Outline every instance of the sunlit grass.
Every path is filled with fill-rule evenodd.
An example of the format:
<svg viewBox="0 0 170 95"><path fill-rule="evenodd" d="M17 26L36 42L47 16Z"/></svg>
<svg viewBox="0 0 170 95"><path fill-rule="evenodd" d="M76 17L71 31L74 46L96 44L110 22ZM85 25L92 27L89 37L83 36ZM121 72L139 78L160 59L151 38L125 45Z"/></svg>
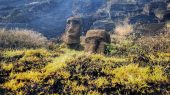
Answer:
<svg viewBox="0 0 170 95"><path fill-rule="evenodd" d="M149 87L148 82L168 82L168 78L165 76L164 75L162 68L158 66L154 67L154 69L152 70L148 67L139 67L139 65L138 65L131 64L127 66L123 66L119 68L117 68L112 71L111 72L112 75L114 75L114 79L113 77L112 82L113 84L118 83L124 85L126 85L126 87L131 87L129 88L137 89L135 88L139 89L147 87Z"/></svg>
<svg viewBox="0 0 170 95"><path fill-rule="evenodd" d="M99 61L97 60L102 61L104 62L102 63L115 63L128 62L129 60L129 58L127 57L117 57L111 56L113 57L107 57L103 55L97 54L93 54L95 55L90 55L91 60L94 61Z"/></svg>
<svg viewBox="0 0 170 95"><path fill-rule="evenodd" d="M158 54L153 55L155 54L149 54L148 57L150 58L150 62L151 61L159 63L164 62L169 62L170 60L170 53L156 53Z"/></svg>
<svg viewBox="0 0 170 95"><path fill-rule="evenodd" d="M169 53L160 52L154 53L150 53L146 54L149 59L150 63L146 63L153 65L140 66L140 60L138 64L133 62L133 56L138 56L137 54L132 55L132 54L124 56L106 56L99 54L91 54L80 51L71 50L66 48L61 48L57 50L52 50L42 49L31 49L19 50L11 51L13 50L6 51L2 54L6 54L6 58L16 58L13 56L23 55L14 62L1 63L1 69L5 71L10 71L10 75L6 78L8 78L2 85L3 88L13 92L22 94L28 91L20 89L29 89L29 85L33 85L35 84L44 88L48 87L48 89L36 93L44 93L54 89L59 86L63 87L62 89L62 93L68 94L68 93L76 95L84 93L88 95L102 95L101 91L105 92L105 89L109 89L114 88L121 86L125 87L115 91L110 91L117 94L126 89L131 89L128 91L135 91L143 93L144 92L151 93L160 87L154 88L151 84L159 85L164 84L168 84L169 79L167 75L165 74L163 65L159 65L164 63L169 62L169 57L170 57ZM41 68L35 68L35 65L38 63ZM35 88L31 88L31 90L38 90ZM152 62L155 63L161 63L159 64L152 64ZM22 52L17 55L16 52ZM23 70L16 71L21 68ZM58 56L52 56L56 54ZM61 88L57 88L57 89L61 90ZM26 70L30 67L31 69ZM22 65L25 64L27 65Z"/></svg>
<svg viewBox="0 0 170 95"><path fill-rule="evenodd" d="M74 50L64 49L62 50L66 53L60 55L59 57L54 58L52 62L50 64L49 62L47 66L46 64L46 67L43 69L45 72L44 71L45 75L47 75L51 73L55 72L60 69L65 67L68 65L65 63L68 63L72 61L77 57L83 54L83 52L76 51Z"/></svg>
<svg viewBox="0 0 170 95"><path fill-rule="evenodd" d="M5 63L1 63L2 65L2 69L7 70L5 71L9 71L13 69L14 67L15 66L11 63L7 64Z"/></svg>
<svg viewBox="0 0 170 95"><path fill-rule="evenodd" d="M6 58L11 58L23 55L25 51L26 50L6 50L4 51L2 56Z"/></svg>
<svg viewBox="0 0 170 95"><path fill-rule="evenodd" d="M22 82L18 82L17 80L14 79L10 80L10 81L5 83L3 87L4 87L13 91L14 91L24 86L25 84Z"/></svg>

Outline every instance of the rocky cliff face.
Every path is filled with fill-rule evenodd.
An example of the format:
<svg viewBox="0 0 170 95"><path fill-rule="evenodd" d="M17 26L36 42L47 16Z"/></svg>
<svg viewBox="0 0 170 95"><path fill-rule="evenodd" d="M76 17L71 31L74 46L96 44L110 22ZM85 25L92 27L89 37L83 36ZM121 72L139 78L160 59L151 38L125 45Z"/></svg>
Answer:
<svg viewBox="0 0 170 95"><path fill-rule="evenodd" d="M124 21L125 18L129 18L129 23L133 24L140 23L156 23L163 22L169 19L169 12L167 7L168 2L165 0L0 0L0 27L11 28L15 28L15 27L32 29L40 32L44 34L45 36L50 37L54 37L59 35L63 33L65 28L66 20L68 17L73 16L79 16L82 18L83 22L83 31L81 32L85 32L89 29L96 29L101 28L107 30L105 31L110 31L115 27L116 23L120 23L120 22Z"/></svg>
<svg viewBox="0 0 170 95"><path fill-rule="evenodd" d="M0 0L0 26L2 27L13 28L15 27L32 29L43 33L44 35L49 37L53 37L60 34L64 31L65 25L64 27L67 18L72 15L72 1L70 0Z"/></svg>

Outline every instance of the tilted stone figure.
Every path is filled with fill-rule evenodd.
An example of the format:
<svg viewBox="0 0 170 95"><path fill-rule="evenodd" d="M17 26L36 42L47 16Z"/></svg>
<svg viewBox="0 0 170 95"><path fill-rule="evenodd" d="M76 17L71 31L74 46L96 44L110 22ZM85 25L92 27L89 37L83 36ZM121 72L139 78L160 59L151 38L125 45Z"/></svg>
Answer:
<svg viewBox="0 0 170 95"><path fill-rule="evenodd" d="M78 17L71 17L67 19L66 32L64 37L64 41L68 47L68 48L75 49L77 49L75 50L79 49L80 43L81 27L81 19Z"/></svg>
<svg viewBox="0 0 170 95"><path fill-rule="evenodd" d="M93 29L95 30L90 30L86 33L85 44L85 51L91 53L96 53L105 54L106 46L108 44L111 42L110 36L105 30L101 29Z"/></svg>

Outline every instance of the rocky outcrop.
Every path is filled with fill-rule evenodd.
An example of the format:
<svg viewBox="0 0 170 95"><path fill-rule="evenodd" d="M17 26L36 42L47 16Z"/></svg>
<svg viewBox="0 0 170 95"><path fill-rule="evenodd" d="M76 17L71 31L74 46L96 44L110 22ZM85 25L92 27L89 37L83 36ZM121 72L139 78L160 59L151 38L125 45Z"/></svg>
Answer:
<svg viewBox="0 0 170 95"><path fill-rule="evenodd" d="M129 23L133 24L144 23L157 23L164 22L170 19L169 16L169 7L168 0L0 0L0 27L11 28L15 28L15 27L32 29L38 31L42 33L46 36L49 37L53 37L61 35L65 30L66 22L67 18L71 17L72 16L80 16L82 20L82 27L83 27L81 32L85 35L88 30L91 29L103 29L106 31L112 31L117 23L123 22L125 18L129 18Z"/></svg>
<svg viewBox="0 0 170 95"><path fill-rule="evenodd" d="M84 8L78 7L83 11L76 12L78 13L74 15L81 15L83 20L81 20L86 22L81 26L86 30L82 31L84 34L90 29L103 29L106 31L113 31L115 26L118 24L116 23L123 23L125 19L129 18L129 23L132 24L142 26L145 24L147 25L148 24L151 26L157 24L167 22L165 21L170 20L169 16L169 12L167 7L168 5L166 0L132 0L131 2L126 0L119 1L113 0L107 1L107 2L104 0L102 6L100 0L97 1L100 2L100 6L92 11L87 11L86 7L92 8L89 6L96 6L92 4L96 1L91 0L91 3L87 6ZM159 12L163 11L162 16L161 18L160 15L161 14L157 14L157 10ZM87 2L83 1L82 1L85 6ZM83 10L84 9L86 10ZM84 19L85 18L87 19Z"/></svg>
<svg viewBox="0 0 170 95"><path fill-rule="evenodd" d="M32 29L40 32L44 34L45 36L50 37L54 37L63 33L65 28L66 20L66 19L72 15L72 0L0 0L0 27L11 28L15 28L15 27Z"/></svg>
<svg viewBox="0 0 170 95"><path fill-rule="evenodd" d="M140 37L141 33L142 35L149 36L154 36L164 32L166 31L161 31L164 29L165 25L165 23L147 23L149 24L144 24L136 25L135 27L135 31L137 35L138 33Z"/></svg>

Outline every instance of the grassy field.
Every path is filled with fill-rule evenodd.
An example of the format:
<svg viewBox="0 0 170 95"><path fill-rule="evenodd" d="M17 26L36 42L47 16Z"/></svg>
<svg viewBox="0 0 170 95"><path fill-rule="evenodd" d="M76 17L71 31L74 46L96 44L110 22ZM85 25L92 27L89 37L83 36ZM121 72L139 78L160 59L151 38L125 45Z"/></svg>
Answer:
<svg viewBox="0 0 170 95"><path fill-rule="evenodd" d="M58 95L62 94L81 95L98 95L107 94L120 95L143 94L166 95L170 94L170 46L169 42L170 38L168 32L167 34L163 34L156 37L151 37L143 38L136 40L129 38L123 39L108 45L107 52L107 56L102 55L98 54L90 54L83 51L77 51L68 49L63 45L57 45L51 49L44 48L30 49L2 49L0 53L0 90L1 94L34 95L42 95L53 94Z"/></svg>

